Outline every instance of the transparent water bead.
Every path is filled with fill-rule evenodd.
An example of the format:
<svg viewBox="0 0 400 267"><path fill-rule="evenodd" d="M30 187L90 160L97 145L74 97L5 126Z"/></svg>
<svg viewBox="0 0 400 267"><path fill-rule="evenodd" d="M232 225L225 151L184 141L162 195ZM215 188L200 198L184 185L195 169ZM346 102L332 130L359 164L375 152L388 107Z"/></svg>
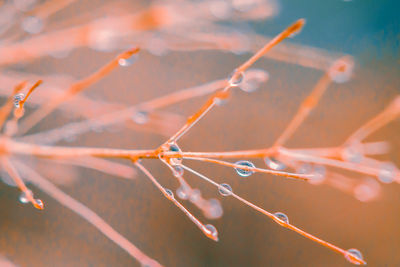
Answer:
<svg viewBox="0 0 400 267"><path fill-rule="evenodd" d="M223 213L223 209L221 204L219 200L215 199L209 199L208 202L207 208L205 209L204 214L208 219L217 219L222 217Z"/></svg>
<svg viewBox="0 0 400 267"><path fill-rule="evenodd" d="M35 204L39 207L37 208L43 209L44 207L43 201L40 199L35 199Z"/></svg>
<svg viewBox="0 0 400 267"><path fill-rule="evenodd" d="M138 57L138 55L136 54L128 58L124 59L125 58L120 58L118 61L119 65L123 67L128 67L130 66L137 61Z"/></svg>
<svg viewBox="0 0 400 267"><path fill-rule="evenodd" d="M210 224L206 224L208 225L205 225L206 230L208 231L211 238L213 238L213 240L218 241L218 232L216 228L212 225Z"/></svg>
<svg viewBox="0 0 400 267"><path fill-rule="evenodd" d="M328 73L332 81L333 81L337 83L343 83L348 81L351 77L354 67L354 62L352 58L350 57L345 57L338 60L333 64Z"/></svg>
<svg viewBox="0 0 400 267"><path fill-rule="evenodd" d="M287 224L289 223L289 220L287 215L281 212L276 212L275 214L274 212L274 216L283 222Z"/></svg>
<svg viewBox="0 0 400 267"><path fill-rule="evenodd" d="M236 171L239 175L243 177L247 177L253 174L254 172L255 171L238 168L235 168ZM255 168L255 166L252 162L248 161L239 161L234 164L248 167Z"/></svg>
<svg viewBox="0 0 400 267"><path fill-rule="evenodd" d="M180 177L184 174L184 170L182 166L178 165L174 165L176 166L173 166L173 173L175 177Z"/></svg>
<svg viewBox="0 0 400 267"><path fill-rule="evenodd" d="M21 192L20 196L19 197L19 201L23 204L25 204L29 202L29 199L26 193L25 192ZM29 190L28 192L31 194L31 193Z"/></svg>
<svg viewBox="0 0 400 267"><path fill-rule="evenodd" d="M149 120L149 116L148 112L144 111L138 111L132 116L132 120L136 123L139 124L144 124L148 122Z"/></svg>
<svg viewBox="0 0 400 267"><path fill-rule="evenodd" d="M25 95L23 93L19 93L15 95L14 98L14 102L13 102L15 107L18 108L20 107L20 102L24 99Z"/></svg>
<svg viewBox="0 0 400 267"><path fill-rule="evenodd" d="M352 248L347 250L348 253L350 253L345 255L346 260L353 264L358 265L362 264L356 259L363 261L363 256L359 250Z"/></svg>
<svg viewBox="0 0 400 267"><path fill-rule="evenodd" d="M280 171L285 169L286 167L286 165L275 158L273 157L266 157L265 156L264 161L269 168L273 170Z"/></svg>
<svg viewBox="0 0 400 267"><path fill-rule="evenodd" d="M173 192L169 189L166 188L164 189L167 194L170 198L174 198L174 196Z"/></svg>
<svg viewBox="0 0 400 267"><path fill-rule="evenodd" d="M243 80L244 76L243 72L237 72L235 69L230 75L228 79L229 84L233 87L235 86L239 86Z"/></svg>
<svg viewBox="0 0 400 267"><path fill-rule="evenodd" d="M189 192L188 188L187 188L184 186L179 186L181 187L177 188L176 193L179 198L183 200L187 200L189 197Z"/></svg>
<svg viewBox="0 0 400 267"><path fill-rule="evenodd" d="M174 142L167 145L169 145L169 151L172 152L177 152L181 153L182 152L178 145ZM170 163L173 165L180 165L182 162L182 158L170 158Z"/></svg>
<svg viewBox="0 0 400 267"><path fill-rule="evenodd" d="M224 184L220 184L218 188L219 193L223 196L228 196L232 194L232 189L230 185L229 184L223 183Z"/></svg>
<svg viewBox="0 0 400 267"><path fill-rule="evenodd" d="M378 178L381 182L386 183L390 183L394 181L396 177L397 168L393 163L389 162L382 164L381 168L378 174Z"/></svg>
<svg viewBox="0 0 400 267"><path fill-rule="evenodd" d="M254 92L260 88L261 84L267 81L269 77L268 72L265 71L260 69L252 69L248 71L247 71L245 77L243 81L240 85L240 89L248 93Z"/></svg>
<svg viewBox="0 0 400 267"><path fill-rule="evenodd" d="M36 34L41 32L43 28L43 23L42 19L39 18L34 16L29 16L25 18L24 18L21 23L21 28L26 32L32 34Z"/></svg>

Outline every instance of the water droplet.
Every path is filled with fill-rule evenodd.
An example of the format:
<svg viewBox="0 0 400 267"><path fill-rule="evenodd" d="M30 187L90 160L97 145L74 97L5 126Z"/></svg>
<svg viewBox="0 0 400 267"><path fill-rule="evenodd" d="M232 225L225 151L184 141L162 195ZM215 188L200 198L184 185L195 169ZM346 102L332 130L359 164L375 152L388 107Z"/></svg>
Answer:
<svg viewBox="0 0 400 267"><path fill-rule="evenodd" d="M44 207L43 201L40 199L35 199L35 204L40 208L38 209L43 209Z"/></svg>
<svg viewBox="0 0 400 267"><path fill-rule="evenodd" d="M147 123L149 119L149 115L148 112L144 111L138 111L132 116L132 120L136 123L139 124L143 124Z"/></svg>
<svg viewBox="0 0 400 267"><path fill-rule="evenodd" d="M281 212L277 212L273 214L275 215L274 216L281 221L287 224L289 223L289 220L287 215Z"/></svg>
<svg viewBox="0 0 400 267"><path fill-rule="evenodd" d="M378 174L378 178L381 182L386 183L390 183L394 181L395 180L397 168L396 167L393 163L389 162L385 162L387 163L382 164L381 168Z"/></svg>
<svg viewBox="0 0 400 267"><path fill-rule="evenodd" d="M23 93L19 93L15 95L14 98L14 102L13 102L15 107L18 108L20 107L20 102L24 99L25 95Z"/></svg>
<svg viewBox="0 0 400 267"><path fill-rule="evenodd" d="M313 177L309 180L308 181L312 184L322 184L326 177L326 169L324 166L320 165L315 165L313 171Z"/></svg>
<svg viewBox="0 0 400 267"><path fill-rule="evenodd" d="M232 194L232 189L230 185L229 184L223 183L224 184L220 184L218 188L219 193L223 196L228 196Z"/></svg>
<svg viewBox="0 0 400 267"><path fill-rule="evenodd" d="M182 187L179 187L176 191L177 196L181 199L183 200L187 200L189 198L189 194L188 189L184 186L180 186Z"/></svg>
<svg viewBox="0 0 400 267"><path fill-rule="evenodd" d="M222 217L223 213L223 209L221 204L219 200L215 199L209 199L208 202L207 208L205 209L204 214L208 219L217 219Z"/></svg>
<svg viewBox="0 0 400 267"><path fill-rule="evenodd" d="M243 177L247 177L253 174L254 172L255 171L238 168L235 168L236 172L241 176ZM248 167L255 168L255 166L252 162L242 160L244 161L239 161L234 164L244 166Z"/></svg>
<svg viewBox="0 0 400 267"><path fill-rule="evenodd" d="M265 157L264 160L266 164L270 169L280 171L285 169L286 167L286 165L275 158L273 157Z"/></svg>
<svg viewBox="0 0 400 267"><path fill-rule="evenodd" d="M138 57L138 55L136 54L132 55L131 57L127 58L120 58L118 61L119 65L123 67L128 67L132 65L133 63L137 61Z"/></svg>
<svg viewBox="0 0 400 267"><path fill-rule="evenodd" d="M328 73L333 82L339 83L343 83L348 81L351 77L353 70L354 66L354 62L351 57L346 57L338 60L333 64Z"/></svg>
<svg viewBox="0 0 400 267"><path fill-rule="evenodd" d="M164 189L166 193L170 198L174 198L174 196L173 192L169 189L166 188Z"/></svg>
<svg viewBox="0 0 400 267"><path fill-rule="evenodd" d="M244 76L243 72L237 72L235 69L230 75L228 79L229 84L233 87L235 86L239 86L243 80Z"/></svg>
<svg viewBox="0 0 400 267"><path fill-rule="evenodd" d="M184 170L182 166L178 165L174 165L176 166L173 166L173 173L175 177L180 177L184 174Z"/></svg>
<svg viewBox="0 0 400 267"><path fill-rule="evenodd" d="M22 20L21 25L22 29L28 33L32 34L36 34L42 31L43 27L43 23L42 19L39 18L34 16L28 16Z"/></svg>
<svg viewBox="0 0 400 267"><path fill-rule="evenodd" d="M343 160L355 163L360 163L363 157L362 147L361 144L353 144L344 148L341 155Z"/></svg>
<svg viewBox="0 0 400 267"><path fill-rule="evenodd" d="M253 92L260 88L260 85L268 80L269 76L267 72L263 70L259 69L252 69L248 71L247 71L245 77L243 81L240 85L240 87L243 91L248 92L248 93Z"/></svg>
<svg viewBox="0 0 400 267"><path fill-rule="evenodd" d="M213 225L209 224L208 224L206 225L205 226L206 230L208 231L210 236L215 240L218 241L218 234L217 230Z"/></svg>
<svg viewBox="0 0 400 267"><path fill-rule="evenodd" d="M173 152L177 152L181 153L182 152L178 145L174 142L175 143L170 143L169 146L169 151ZM176 165L180 165L182 162L182 158L170 158L169 160L170 162L173 166Z"/></svg>
<svg viewBox="0 0 400 267"><path fill-rule="evenodd" d="M356 249L352 248L353 249L348 249L347 252L350 253L345 255L346 260L347 260L352 263L356 265L360 265L360 262L357 260L363 260L363 257L360 251Z"/></svg>
<svg viewBox="0 0 400 267"><path fill-rule="evenodd" d="M201 193L199 189L195 189L191 192L190 197L190 201L195 203L196 202L200 199L201 195Z"/></svg>
<svg viewBox="0 0 400 267"><path fill-rule="evenodd" d="M26 193L25 192L21 192L21 193L19 197L19 201L23 204L25 204L29 202L29 199ZM28 194L32 194L31 191L28 190Z"/></svg>
<svg viewBox="0 0 400 267"><path fill-rule="evenodd" d="M379 195L381 187L379 183L374 179L368 178L363 182L355 187L354 190L354 197L360 201L362 202L366 202L370 201L374 199Z"/></svg>

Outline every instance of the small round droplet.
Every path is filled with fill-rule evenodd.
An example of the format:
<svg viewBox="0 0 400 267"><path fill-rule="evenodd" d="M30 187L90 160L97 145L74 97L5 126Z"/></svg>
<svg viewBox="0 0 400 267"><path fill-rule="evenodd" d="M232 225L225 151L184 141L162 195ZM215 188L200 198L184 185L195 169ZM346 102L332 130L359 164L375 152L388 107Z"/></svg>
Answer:
<svg viewBox="0 0 400 267"><path fill-rule="evenodd" d="M289 220L287 215L281 212L277 212L273 214L275 215L274 216L281 221L287 224L289 223Z"/></svg>
<svg viewBox="0 0 400 267"><path fill-rule="evenodd" d="M250 93L255 91L260 88L261 84L267 81L269 77L268 73L266 71L259 69L252 69L248 71L247 71L245 77L243 81L240 85L240 88L245 92Z"/></svg>
<svg viewBox="0 0 400 267"><path fill-rule="evenodd" d="M184 174L184 170L182 166L178 165L174 165L176 166L173 166L173 173L175 177L180 177Z"/></svg>
<svg viewBox="0 0 400 267"><path fill-rule="evenodd" d="M223 196L228 196L232 194L232 189L230 185L229 184L223 183L224 184L220 184L218 188L219 193Z"/></svg>
<svg viewBox="0 0 400 267"><path fill-rule="evenodd" d="M218 241L218 232L216 228L212 225L210 224L206 224L208 225L205 225L206 230L208 231L211 238L213 238L213 240Z"/></svg>
<svg viewBox="0 0 400 267"><path fill-rule="evenodd" d="M354 197L360 201L362 202L366 202L370 201L374 199L379 195L381 188L380 184L374 179L370 178L368 178L354 188Z"/></svg>
<svg viewBox="0 0 400 267"><path fill-rule="evenodd" d="M311 184L315 184L315 185L323 183L326 177L326 169L324 166L320 165L315 165L312 172L313 176L309 181Z"/></svg>
<svg viewBox="0 0 400 267"><path fill-rule="evenodd" d="M21 192L21 193L19 197L19 201L23 204L25 204L29 202L29 200L27 194L25 192Z"/></svg>
<svg viewBox="0 0 400 267"><path fill-rule="evenodd" d="M378 178L381 182L386 183L390 183L394 181L395 180L397 168L396 167L393 163L389 162L382 164L381 168L378 174Z"/></svg>
<svg viewBox="0 0 400 267"><path fill-rule="evenodd" d="M183 186L180 186L176 191L177 196L181 199L183 200L187 200L189 198L189 194L188 189Z"/></svg>
<svg viewBox="0 0 400 267"><path fill-rule="evenodd" d="M35 200L36 207L37 205L39 209L43 209L44 207L43 201L40 199L35 199Z"/></svg>
<svg viewBox="0 0 400 267"><path fill-rule="evenodd" d="M243 72L237 72L236 70L232 72L228 79L229 84L233 87L235 86L239 86L243 80L244 76Z"/></svg>
<svg viewBox="0 0 400 267"><path fill-rule="evenodd" d="M347 260L351 263L356 265L360 265L361 264L360 261L363 261L363 257L360 251L356 249L352 248L347 250L348 254L345 255L346 260Z"/></svg>
<svg viewBox="0 0 400 267"><path fill-rule="evenodd" d="M174 198L174 196L173 192L169 189L164 188L166 189L164 189L165 191L169 197Z"/></svg>
<svg viewBox="0 0 400 267"><path fill-rule="evenodd" d="M24 31L31 34L36 34L42 31L43 27L43 23L42 19L39 18L34 16L29 16L25 18L24 18L21 23L21 26Z"/></svg>
<svg viewBox="0 0 400 267"><path fill-rule="evenodd" d="M275 158L273 157L265 157L264 160L266 164L270 169L278 171L284 170L286 167L286 165Z"/></svg>
<svg viewBox="0 0 400 267"><path fill-rule="evenodd" d="M132 65L138 58L138 55L132 55L131 57L127 58L120 58L118 61L119 65L123 67L128 67Z"/></svg>
<svg viewBox="0 0 400 267"><path fill-rule="evenodd" d="M175 143L170 143L169 146L169 151L172 152L177 152L181 153L182 152L178 145L174 142ZM180 165L182 162L182 158L170 158L170 162L173 166L176 165Z"/></svg>
<svg viewBox="0 0 400 267"><path fill-rule="evenodd" d="M222 217L223 213L223 209L221 204L219 200L215 199L211 199L207 201L209 202L208 203L207 207L204 211L204 215L209 219L217 219Z"/></svg>
<svg viewBox="0 0 400 267"><path fill-rule="evenodd" d="M138 111L132 116L132 120L136 123L139 124L143 124L147 123L149 119L149 115L148 112L144 111Z"/></svg>
<svg viewBox="0 0 400 267"><path fill-rule="evenodd" d="M18 108L20 107L20 102L24 99L25 95L23 93L19 93L15 95L14 98L14 102L13 102L15 107Z"/></svg>
<svg viewBox="0 0 400 267"><path fill-rule="evenodd" d="M243 177L247 177L253 174L254 172L255 171L238 168L235 168L236 171L239 175ZM244 161L239 161L235 163L236 165L247 166L245 167L255 168L255 166L252 162L242 160Z"/></svg>
<svg viewBox="0 0 400 267"><path fill-rule="evenodd" d="M353 70L354 66L354 62L352 58L350 57L345 57L338 60L333 64L328 73L333 82L339 83L343 83L348 81L351 77Z"/></svg>

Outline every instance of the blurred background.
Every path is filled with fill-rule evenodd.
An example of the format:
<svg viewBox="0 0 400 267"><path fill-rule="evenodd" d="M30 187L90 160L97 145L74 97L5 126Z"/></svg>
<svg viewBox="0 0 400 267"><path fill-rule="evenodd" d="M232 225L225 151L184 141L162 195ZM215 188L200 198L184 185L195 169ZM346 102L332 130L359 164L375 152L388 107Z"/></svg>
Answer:
<svg viewBox="0 0 400 267"><path fill-rule="evenodd" d="M193 175L187 174L186 179L195 188L199 188L205 198L219 198L225 211L223 217L214 221L206 219L200 211L186 200L181 202L204 222L211 222L219 231L219 243L208 239L173 204L166 200L144 175L138 172L133 180L124 180L92 170L62 165L45 159L34 161L29 157L20 159L36 166L37 171L54 181L61 180L61 189L92 209L135 245L165 266L352 266L343 257L284 228L232 198L220 196L216 189ZM331 85L318 106L287 144L289 148L339 146L350 134L389 104L400 91L398 2L365 0L343 1L308 1L268 1L272 10L267 17L254 20L250 17L240 20L232 14L216 22L206 16L202 19L208 23L192 25L197 30L217 34L224 33L224 29L240 29L242 34L272 37L300 17L308 21L302 32L281 45L290 48L291 44L317 48L328 59L343 54L353 55L356 64L351 80L345 83ZM381 184L380 196L369 202L361 202L352 195L326 185L319 186L263 174L255 174L247 178L240 177L230 168L185 160L187 165L221 182L229 183L237 194L271 212L281 211L288 215L290 222L304 230L345 249L354 247L361 251L369 266L400 266L400 261L400 188L397 183ZM252 54L246 51L229 51L221 49L160 49L152 49L146 35L134 33L123 39L122 44L109 50L82 44L56 57L42 55L26 60L1 64L2 74L12 73L19 78L25 74L43 78L62 74L77 79L85 77L104 65L127 47L135 46L137 36L144 48L132 66L118 68L83 93L90 98L128 106L185 88L224 78ZM17 189L0 182L0 253L17 266L138 266L137 262L88 223L32 185L29 187L45 202L45 209L40 211L19 202ZM214 109L179 141L182 151L226 151L269 147L284 129L300 104L323 74L322 70L263 57L254 66L269 72L269 80L252 94L235 89L226 105ZM17 9L8 24L15 23L3 32L0 50L0 63L17 43L73 26L84 25L98 18L136 13L156 3L125 1L75 1L42 20L44 27L36 34L22 33L16 37L22 21L44 2L38 1L28 9ZM155 148L168 138L155 131L135 131L125 125L115 126L100 131L91 131L76 137L73 142L59 141L56 145L139 149ZM391 152L379 159L391 161L400 167L400 124L397 120L369 137L367 141L389 141ZM59 109L32 129L28 134L58 127L70 121L83 120L84 115L71 115ZM165 187L175 190L179 185L166 166L155 160L143 160L143 164ZM162 110L187 117L197 110L208 97L201 97ZM174 23L171 27L149 30L165 43L174 38ZM203 1L169 1L170 5L176 8L196 6ZM4 8L22 1L2 1L0 19L11 13ZM192 34L190 22L176 32ZM60 34L58 38L67 44L72 36ZM343 173L353 179L365 179L363 175ZM255 166L266 166L261 160L254 160ZM181 125L169 125L174 131ZM12 91L10 86L2 92ZM34 109L28 107L27 114Z"/></svg>

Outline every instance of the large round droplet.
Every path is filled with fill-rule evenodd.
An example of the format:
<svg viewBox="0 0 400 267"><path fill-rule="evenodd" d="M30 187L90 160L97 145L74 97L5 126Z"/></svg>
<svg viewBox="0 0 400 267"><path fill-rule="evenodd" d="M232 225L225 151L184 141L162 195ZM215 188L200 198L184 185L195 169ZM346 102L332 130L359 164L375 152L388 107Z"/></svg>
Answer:
<svg viewBox="0 0 400 267"><path fill-rule="evenodd" d="M238 174L243 177L247 177L253 174L255 172L251 170L242 169L237 167L235 169ZM252 162L248 161L239 161L234 164L244 166L246 167L255 168L255 166Z"/></svg>
<svg viewBox="0 0 400 267"><path fill-rule="evenodd" d="M224 184L220 184L218 188L219 193L223 196L228 196L232 194L232 189L230 185L229 184L223 183Z"/></svg>
<svg viewBox="0 0 400 267"><path fill-rule="evenodd" d="M359 262L362 261L363 261L363 257L360 251L356 249L352 248L347 250L348 254L345 255L346 260L347 260L353 264L358 265L362 264Z"/></svg>
<svg viewBox="0 0 400 267"><path fill-rule="evenodd" d="M274 216L281 221L287 224L289 223L289 220L287 215L281 212L277 212L273 214L275 215Z"/></svg>
<svg viewBox="0 0 400 267"><path fill-rule="evenodd" d="M270 169L280 171L285 169L286 167L286 165L275 158L273 157L265 157L264 160L266 164Z"/></svg>
<svg viewBox="0 0 400 267"><path fill-rule="evenodd" d="M169 145L169 151L172 152L177 152L181 153L182 152L178 145L174 142L167 145ZM172 165L180 165L182 162L182 158L170 158L170 160L169 160Z"/></svg>
<svg viewBox="0 0 400 267"><path fill-rule="evenodd" d="M229 77L228 80L229 83L231 87L239 86L243 80L244 76L243 72L237 72L236 70L232 72Z"/></svg>

